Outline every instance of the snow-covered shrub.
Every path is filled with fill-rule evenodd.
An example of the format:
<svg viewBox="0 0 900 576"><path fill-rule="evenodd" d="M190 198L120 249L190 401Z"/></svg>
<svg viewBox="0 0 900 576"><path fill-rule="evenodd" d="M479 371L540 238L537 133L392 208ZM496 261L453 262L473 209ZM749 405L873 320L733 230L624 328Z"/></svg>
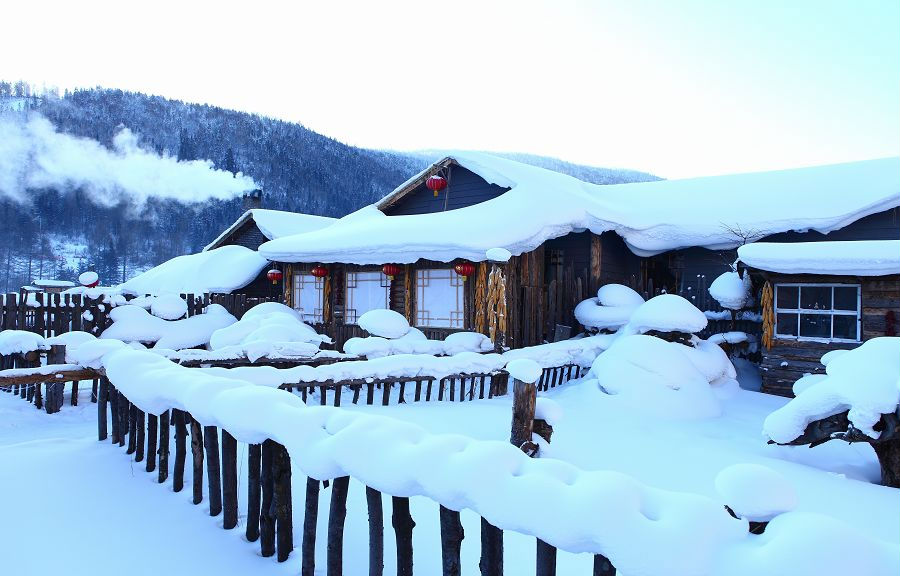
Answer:
<svg viewBox="0 0 900 576"><path fill-rule="evenodd" d="M626 335L617 338L609 348L598 356L591 367L588 377L596 380L600 390L630 407L658 417L683 418L702 418L720 415L719 396L732 392L737 386L734 367L719 346L698 339L693 346L686 346L646 335Z"/></svg>
<svg viewBox="0 0 900 576"><path fill-rule="evenodd" d="M126 342L154 343L155 347L175 350L206 345L215 331L235 323L236 319L223 307L217 304L210 304L203 314L180 320L168 321L152 315L142 307L129 305L117 307L110 311L109 317L114 323L101 334L100 338L120 340Z"/></svg>
<svg viewBox="0 0 900 576"><path fill-rule="evenodd" d="M150 304L150 311L155 316L167 320L175 320L185 317L188 311L188 307L186 301L180 297L180 295L170 293L161 295L153 298Z"/></svg>
<svg viewBox="0 0 900 576"><path fill-rule="evenodd" d="M215 351L223 351L232 350L236 356L246 355L252 362L262 357L286 355L297 356L311 356L318 352L321 343L331 341L327 336L317 333L315 329L303 322L300 313L280 303L269 302L260 304L247 311L239 321L215 331L210 337L209 348Z"/></svg>
<svg viewBox="0 0 900 576"><path fill-rule="evenodd" d="M614 331L627 323L635 310L644 303L644 299L637 292L626 286L618 284L608 284L603 286L598 290L597 297L587 299L579 303L573 311L577 321L589 331L608 330Z"/></svg>
<svg viewBox="0 0 900 576"><path fill-rule="evenodd" d="M674 332L690 334L702 331L707 325L708 321L706 315L683 297L672 294L662 294L647 301L638 307L632 314L628 325L633 331L643 334L649 332Z"/></svg>
<svg viewBox="0 0 900 576"><path fill-rule="evenodd" d="M715 279L710 285L708 289L711 296L724 308L731 310L740 310L746 307L752 297L751 291L752 287L749 274L745 269L743 277L736 271L729 271L722 274Z"/></svg>
<svg viewBox="0 0 900 576"><path fill-rule="evenodd" d="M768 522L778 515L793 510L797 504L797 494L795 488L786 477L772 469L758 464L743 463L730 466L719 472L715 479L715 487L724 504L728 506L738 518L754 522Z"/></svg>

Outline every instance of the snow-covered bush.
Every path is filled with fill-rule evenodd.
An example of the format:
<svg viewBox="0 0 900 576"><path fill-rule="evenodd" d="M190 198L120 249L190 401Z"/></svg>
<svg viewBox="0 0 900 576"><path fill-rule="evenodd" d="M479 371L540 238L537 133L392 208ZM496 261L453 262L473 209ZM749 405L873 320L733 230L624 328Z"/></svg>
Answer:
<svg viewBox="0 0 900 576"><path fill-rule="evenodd" d="M235 323L236 319L223 307L217 304L210 304L204 313L181 320L169 321L152 315L142 307L129 305L117 307L110 311L109 316L113 324L101 334L100 338L120 340L126 342L138 342L156 345L153 347L176 350L206 345L215 331Z"/></svg>
<svg viewBox="0 0 900 576"><path fill-rule="evenodd" d="M645 335L626 335L620 337L604 352L596 358L587 377L595 379L601 391L629 407L658 417L673 418L700 418L713 417L720 414L719 396L733 392L737 386L734 367L719 346L698 339L692 347Z"/></svg>
<svg viewBox="0 0 900 576"><path fill-rule="evenodd" d="M633 313L628 324L629 328L635 332L643 334L648 332L693 334L702 331L707 325L708 321L706 315L683 297L672 294L662 294L647 301L638 307Z"/></svg>
<svg viewBox="0 0 900 576"><path fill-rule="evenodd" d="M858 348L836 354L830 353L822 358L826 366L826 377L808 381L799 391L798 395L784 406L768 416L764 423L764 433L774 442L780 444L817 444L833 439L840 439L849 442L866 442L872 444L881 464L883 484L900 488L900 368L900 337L882 337L868 340Z"/></svg>
<svg viewBox="0 0 900 576"><path fill-rule="evenodd" d="M711 296L724 308L736 311L745 308L751 300L752 296L751 291L752 287L749 274L745 269L743 277L736 271L729 271L722 274L715 279L710 285L708 289Z"/></svg>
<svg viewBox="0 0 900 576"><path fill-rule="evenodd" d="M786 477L772 469L758 464L743 463L730 466L719 472L715 479L715 488L725 503L738 518L754 522L768 522L778 515L793 510L797 504L797 496L795 488Z"/></svg>
<svg viewBox="0 0 900 576"><path fill-rule="evenodd" d="M579 303L573 311L577 321L589 331L609 330L613 331L628 323L632 313L645 302L637 292L626 286L618 284L606 284L599 289L596 297L587 299Z"/></svg>
<svg viewBox="0 0 900 576"><path fill-rule="evenodd" d="M269 302L260 304L247 311L239 321L215 331L210 337L209 349L220 352L232 350L236 356L246 356L253 362L262 357L269 356L311 356L317 353L321 344L331 342L327 336L317 333L315 329L303 322L300 313L280 303Z"/></svg>

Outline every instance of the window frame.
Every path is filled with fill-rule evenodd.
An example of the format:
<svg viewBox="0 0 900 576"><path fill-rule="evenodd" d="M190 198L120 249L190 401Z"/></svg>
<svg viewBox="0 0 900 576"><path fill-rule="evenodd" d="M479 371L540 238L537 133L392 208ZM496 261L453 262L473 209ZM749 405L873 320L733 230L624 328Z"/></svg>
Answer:
<svg viewBox="0 0 900 576"><path fill-rule="evenodd" d="M385 305L383 309L391 309L390 295L391 287L391 280L379 269L370 269L362 268L354 270L348 270L345 272L344 285L344 323L348 325L358 325L358 319L360 315L356 313L356 309L351 307L352 303L351 288L357 288L359 283L357 274L372 274L377 272L379 275L380 288L383 288L385 293ZM350 310L354 311L354 318L351 320ZM374 283L374 279L365 281ZM351 287L351 281L355 284Z"/></svg>
<svg viewBox="0 0 900 576"><path fill-rule="evenodd" d="M324 323L324 309L325 305L324 296L324 287L325 279L313 276L309 271L293 271L291 282L292 298L292 308L300 313L304 322L308 324L320 324ZM300 306L301 300L302 286L297 280L304 277L309 277L313 278L313 285L318 294L319 300L318 307L314 308L313 313L309 314L302 312ZM311 319L306 317L311 315Z"/></svg>
<svg viewBox="0 0 900 576"><path fill-rule="evenodd" d="M466 284L462 277L458 275L452 267L426 266L415 268L415 302L414 325L419 328L462 330L466 328L466 294L465 290ZM432 320L430 314L427 319L423 316L423 310L427 312L427 309L423 309L424 299L424 290L428 287L428 283L423 283L421 275L432 271L445 272L449 273L450 286L456 288L456 304L458 308L450 311L448 325L427 323L428 320Z"/></svg>
<svg viewBox="0 0 900 576"><path fill-rule="evenodd" d="M774 284L773 305L774 325L773 330L775 338L786 340L851 343L858 343L862 341L862 292L860 283L846 283L824 282L815 283L791 282L784 282ZM827 310L805 309L800 307L802 303L801 293L804 287L809 288L831 288L831 309ZM800 332L802 315L818 315L831 317L831 337L802 336ZM834 309L834 288L856 288L856 311ZM834 316L843 316L856 317L856 339L850 339L834 337ZM797 288L797 308L778 308L778 288ZM778 318L779 314L797 314L796 335L779 333Z"/></svg>

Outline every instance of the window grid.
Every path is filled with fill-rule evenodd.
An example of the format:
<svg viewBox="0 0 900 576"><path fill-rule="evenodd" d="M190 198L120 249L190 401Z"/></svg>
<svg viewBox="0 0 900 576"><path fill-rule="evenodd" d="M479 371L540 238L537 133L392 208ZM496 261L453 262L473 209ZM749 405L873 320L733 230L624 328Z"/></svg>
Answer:
<svg viewBox="0 0 900 576"><path fill-rule="evenodd" d="M293 276L293 307L301 313L302 318L305 322L316 323L320 323L324 321L324 278L319 278L306 273L295 273Z"/></svg>
<svg viewBox="0 0 900 576"><path fill-rule="evenodd" d="M416 269L416 325L424 327L447 328L464 328L464 281L454 270L447 268L439 269Z"/></svg>
<svg viewBox="0 0 900 576"><path fill-rule="evenodd" d="M346 272L345 322L349 324L355 324L361 314L371 309L381 308L385 309L389 308L389 301L390 281L382 272ZM369 291L378 287L383 295L383 301L378 302L379 306L367 308L360 313L360 304L356 292Z"/></svg>
<svg viewBox="0 0 900 576"><path fill-rule="evenodd" d="M861 329L860 322L861 314L861 290L859 284L790 283L775 284L774 300L775 304L775 322L774 333L777 338L813 341L859 342ZM829 316L832 320L830 327L830 334L828 338L805 336L800 335L803 315ZM830 297L831 309L802 308L802 288L830 288ZM834 310L835 288L856 288L856 310ZM855 317L856 337L851 339L834 337L834 316ZM797 288L797 308L783 308L778 306L779 297L778 296L779 288ZM779 314L792 314L798 316L795 325L796 335L780 333L778 320Z"/></svg>

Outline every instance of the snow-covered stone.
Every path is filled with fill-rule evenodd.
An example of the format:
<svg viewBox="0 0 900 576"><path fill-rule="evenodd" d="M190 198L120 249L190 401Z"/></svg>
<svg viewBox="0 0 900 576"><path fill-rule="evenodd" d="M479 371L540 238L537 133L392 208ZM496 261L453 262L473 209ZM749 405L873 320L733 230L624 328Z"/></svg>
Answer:
<svg viewBox="0 0 900 576"><path fill-rule="evenodd" d="M157 296L150 301L150 311L155 316L167 320L176 320L184 317L188 311L188 307L186 301L177 294L168 293Z"/></svg>
<svg viewBox="0 0 900 576"><path fill-rule="evenodd" d="M649 300L636 309L630 318L629 327L638 332L643 333L650 331L695 333L703 330L708 322L706 315L683 297L672 294L662 294Z"/></svg>
<svg viewBox="0 0 900 576"><path fill-rule="evenodd" d="M600 287L597 292L597 297L601 305L611 307L636 308L642 305L645 301L641 295L630 287L621 284L609 283Z"/></svg>
<svg viewBox="0 0 900 576"><path fill-rule="evenodd" d="M390 339L399 338L405 335L410 330L410 326L405 317L401 314L392 310L386 309L375 309L362 314L358 319L358 325L371 335Z"/></svg>
<svg viewBox="0 0 900 576"><path fill-rule="evenodd" d="M525 358L511 360L506 366L506 369L512 378L527 383L534 383L541 377L543 370L541 366L533 360Z"/></svg>
<svg viewBox="0 0 900 576"><path fill-rule="evenodd" d="M768 522L778 515L793 510L797 504L797 495L794 486L781 474L770 468L757 464L745 463L730 466L722 470L715 478L715 486L724 503L740 518L756 522Z"/></svg>

